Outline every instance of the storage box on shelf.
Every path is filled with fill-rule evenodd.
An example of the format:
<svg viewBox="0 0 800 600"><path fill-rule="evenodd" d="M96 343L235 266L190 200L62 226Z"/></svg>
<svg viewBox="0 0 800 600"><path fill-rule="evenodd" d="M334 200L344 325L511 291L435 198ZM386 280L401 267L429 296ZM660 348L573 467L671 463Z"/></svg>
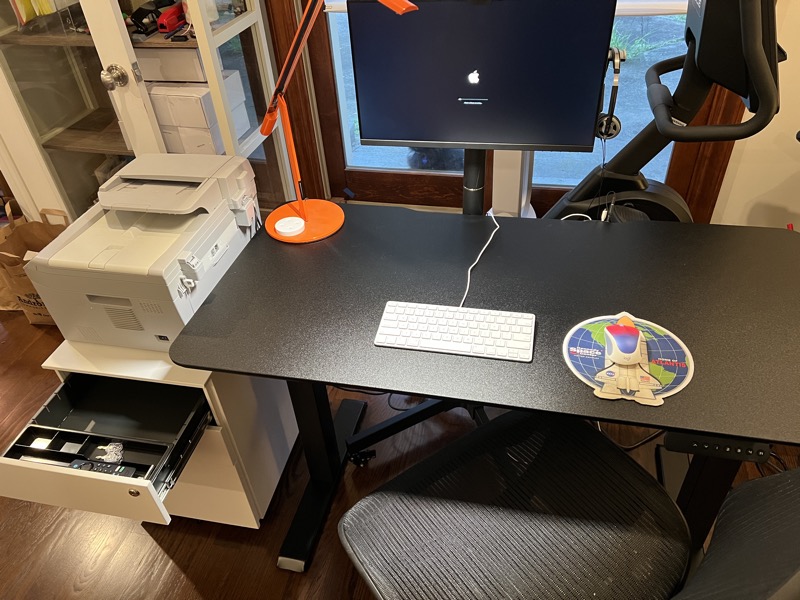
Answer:
<svg viewBox="0 0 800 600"><path fill-rule="evenodd" d="M148 89L154 109L168 153L222 154L224 149L216 114L214 110L208 85L201 83L177 83L173 82L157 83L150 82ZM223 80L229 104L233 107L231 111L237 136L243 136L250 128L250 121L245 105L245 94L239 72L234 70L224 70Z"/></svg>
<svg viewBox="0 0 800 600"><path fill-rule="evenodd" d="M182 48L173 43L168 47L136 47L135 52L144 81L161 82L206 82L206 77L197 48Z"/></svg>

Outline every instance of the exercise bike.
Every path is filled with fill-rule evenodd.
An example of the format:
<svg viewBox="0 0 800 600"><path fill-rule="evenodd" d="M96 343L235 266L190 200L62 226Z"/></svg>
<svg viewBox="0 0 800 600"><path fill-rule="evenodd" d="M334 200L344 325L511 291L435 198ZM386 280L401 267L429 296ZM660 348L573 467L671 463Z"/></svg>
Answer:
<svg viewBox="0 0 800 600"><path fill-rule="evenodd" d="M689 0L685 33L687 54L654 64L646 73L647 97L655 119L607 162L595 168L574 188L566 193L543 217L561 219L568 215L583 214L591 218L619 221L654 220L692 222L690 209L679 193L663 183L645 178L640 170L671 142L700 142L740 140L756 134L768 125L779 109L778 64L787 57L776 41L775 0ZM693 126L689 125L706 100L715 83L740 96L753 117L739 124ZM674 94L660 81L663 75L683 69ZM607 115L601 115L598 127L600 137L614 128L612 107Z"/></svg>

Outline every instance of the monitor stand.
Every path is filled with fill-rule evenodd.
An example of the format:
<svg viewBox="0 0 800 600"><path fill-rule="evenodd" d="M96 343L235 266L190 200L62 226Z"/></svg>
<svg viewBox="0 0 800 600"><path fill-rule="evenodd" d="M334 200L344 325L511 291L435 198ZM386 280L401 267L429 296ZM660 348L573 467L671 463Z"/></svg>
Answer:
<svg viewBox="0 0 800 600"><path fill-rule="evenodd" d="M465 149L464 154L463 204L463 214L468 215L483 215L486 160L486 150L478 149Z"/></svg>

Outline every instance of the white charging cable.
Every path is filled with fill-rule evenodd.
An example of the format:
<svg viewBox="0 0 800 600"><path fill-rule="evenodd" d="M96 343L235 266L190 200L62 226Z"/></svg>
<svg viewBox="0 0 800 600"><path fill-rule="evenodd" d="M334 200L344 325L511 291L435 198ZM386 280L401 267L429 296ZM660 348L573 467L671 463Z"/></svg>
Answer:
<svg viewBox="0 0 800 600"><path fill-rule="evenodd" d="M468 269L466 290L458 307L463 307L466 298L470 289L471 277L471 271L479 262L484 252L491 242L496 232L499 230L500 227L492 211L490 215L495 224L495 228L492 232L488 240L481 250L473 264Z"/></svg>

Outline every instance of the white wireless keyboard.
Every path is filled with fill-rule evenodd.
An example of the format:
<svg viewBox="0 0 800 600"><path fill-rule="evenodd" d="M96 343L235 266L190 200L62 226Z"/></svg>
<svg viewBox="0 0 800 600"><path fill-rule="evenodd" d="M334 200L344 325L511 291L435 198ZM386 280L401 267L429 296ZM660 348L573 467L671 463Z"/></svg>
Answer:
<svg viewBox="0 0 800 600"><path fill-rule="evenodd" d="M535 320L534 314L389 301L386 305L374 343L379 346L481 357L530 363L532 355Z"/></svg>

